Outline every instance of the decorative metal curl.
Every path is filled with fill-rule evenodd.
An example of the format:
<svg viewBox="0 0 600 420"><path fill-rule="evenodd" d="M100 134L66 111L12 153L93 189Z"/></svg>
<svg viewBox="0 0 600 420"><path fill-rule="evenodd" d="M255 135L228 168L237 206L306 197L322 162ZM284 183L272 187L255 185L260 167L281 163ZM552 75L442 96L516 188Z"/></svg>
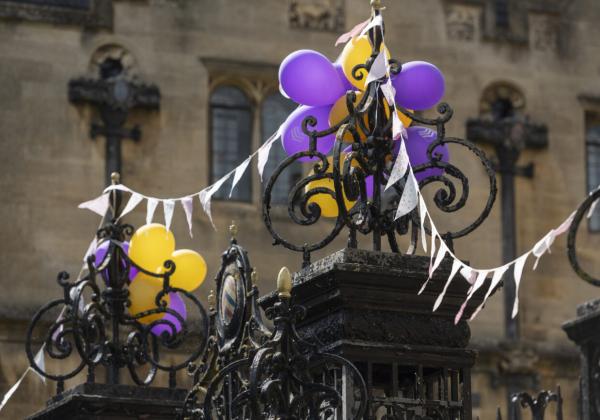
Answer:
<svg viewBox="0 0 600 420"><path fill-rule="evenodd" d="M123 247L123 243L133 232L133 227L112 222L97 231L98 240L109 242L104 260L96 262L94 256L87 257L87 273L75 282L69 282L69 275L65 272L59 273L58 282L63 290L63 298L52 301L41 308L34 316L27 331L26 352L32 368L41 375L58 382L58 393L62 392L65 380L72 378L87 368L87 382L95 382L95 369L99 364L107 368L109 383L118 383L119 371L126 368L137 385L151 385L158 371L168 372L170 387L174 388L176 372L185 368L203 354L207 346L209 332L208 315L197 297L187 291L170 286L170 278L177 268L173 261L165 261L163 273L159 274L147 271L129 258ZM133 315L128 313L129 299L129 273L134 268L148 276L162 280L162 288L155 297L156 308ZM197 345L181 363L165 362L160 350L173 350L182 346L193 335L187 321L177 312L167 306L166 296L170 293L177 293L186 301L188 314L200 323L200 329L193 332ZM74 368L62 373L52 373L39 363L34 352L37 342L34 333L41 328L44 332L41 351L50 358L59 360L74 356L79 359ZM46 328L47 316L60 310L59 317ZM148 323L142 323L140 319L152 315L161 317ZM136 370L143 366L150 367L143 378ZM156 326L164 326L160 336L156 336L152 331ZM127 338L122 342L121 334L126 332ZM168 313L172 318L164 318Z"/></svg>
<svg viewBox="0 0 600 420"><path fill-rule="evenodd" d="M421 226L418 209L396 221L394 211L403 193L406 177L393 186L394 198L383 192L390 174L397 144L393 138L393 114L397 108L385 100L380 88L389 81L385 77L369 83L359 101L355 92L346 92L347 116L326 130L314 131L317 124L315 117L309 116L301 123L302 133L308 137L308 150L292 154L277 167L268 182L263 195L263 219L274 240L274 245L281 245L293 251L303 252L303 265L309 265L311 253L325 247L335 239L346 226L349 230L348 247L357 247L356 233L371 234L374 250L381 250L381 237L386 235L392 252L399 252L396 235L411 234L410 254L415 252ZM401 107L397 109L418 125L431 127L436 133L436 138L429 146L427 152L428 161L412 168L415 175L436 169L440 170L418 181L421 189L438 184L439 188L433 195L434 205L443 212L452 213L465 207L469 197L469 180L465 173L453 163L443 161L438 149L447 144L459 145L475 155L481 162L489 182L489 193L483 208L473 222L456 231L440 232L449 247L453 248L453 240L467 235L479 227L490 213L496 198L497 188L494 168L484 152L468 141L453 137L446 137L446 125L455 114L447 102L437 105L437 118L426 118ZM293 222L302 226L313 225L324 215L315 197L319 195L333 197L337 206L337 216L324 235L311 243L298 243L284 236L275 229L271 217L271 193L282 173L302 158L311 158L314 162L313 170L308 175L291 186L288 198L288 213ZM368 32L373 51L365 63L357 64L352 70L352 76L357 80L364 80L380 50L383 38L382 27L376 26ZM318 142L335 132L336 137L331 160L317 149ZM402 66L397 60L390 60L392 74L400 73ZM367 182L373 182L373 197L367 197ZM309 189L309 185L318 181L325 183ZM426 233L431 234L430 228L425 227Z"/></svg>
<svg viewBox="0 0 600 420"><path fill-rule="evenodd" d="M578 208L573 217L573 219L568 232L567 243L567 250L570 263L573 269L578 276L585 281L595 286L600 287L600 278L593 276L583 269L579 263L576 244L578 230L584 216L585 215L596 210L591 206L595 206L596 201L600 199L600 188L598 188L589 195Z"/></svg>

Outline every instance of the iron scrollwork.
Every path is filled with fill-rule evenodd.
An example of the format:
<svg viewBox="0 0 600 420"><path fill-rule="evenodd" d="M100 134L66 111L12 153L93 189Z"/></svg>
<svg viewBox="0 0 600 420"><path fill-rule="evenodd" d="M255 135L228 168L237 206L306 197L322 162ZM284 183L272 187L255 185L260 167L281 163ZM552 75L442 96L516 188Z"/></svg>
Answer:
<svg viewBox="0 0 600 420"><path fill-rule="evenodd" d="M580 225L585 215L594 212L597 201L600 199L600 188L599 188L589 194L589 195L578 208L573 217L573 220L568 231L567 244L567 248L569 260L572 267L575 272L580 278L594 286L600 287L600 279L592 275L583 269L580 264L577 255L577 250L576 246L577 234Z"/></svg>
<svg viewBox="0 0 600 420"><path fill-rule="evenodd" d="M187 419L226 419L244 420L270 418L309 419L326 419L341 415L348 419L361 419L366 410L367 396L365 384L357 368L342 356L320 352L315 344L298 336L295 325L305 314L304 308L290 304L291 274L284 268L278 279L278 300L264 313L269 321L264 319L257 302L256 272L252 270L246 253L233 237L230 247L223 255L221 268L216 278L217 296L211 298L211 317L212 333L209 346L201 364L191 367L195 384L185 400L181 417Z"/></svg>
<svg viewBox="0 0 600 420"><path fill-rule="evenodd" d="M129 258L123 244L133 233L133 226L118 223L117 217L96 232L98 243L108 242L107 252L102 261L95 261L95 255L87 256L85 273L72 283L67 272L60 272L57 280L63 291L63 297L52 301L42 307L34 316L27 331L26 351L31 367L39 374L56 382L59 395L64 389L64 382L74 377L87 367L87 382L95 383L95 370L99 365L107 369L107 383L118 383L121 369L127 369L134 383L140 386L151 385L159 371L167 372L170 388L176 388L176 372L187 368L189 364L205 353L209 329L208 315L198 298L188 291L170 286L170 278L177 268L171 260L164 261L165 273L159 274L148 271ZM156 307L133 315L128 312L129 300L129 273L134 268L147 275L162 280L162 288L155 297ZM54 373L36 358L36 351L40 351L51 359L58 360L78 358L72 369L62 373ZM168 308L166 297L169 293L177 293L186 301L189 317L187 321L175 310ZM161 357L164 352L172 352L191 342L193 347L185 356L183 360L175 361L171 358ZM162 326L162 332L157 336L151 331L158 326ZM155 316L153 322L140 322L141 318ZM189 318L200 324L192 331ZM48 317L55 316L57 311L59 316L48 326ZM43 330L40 350L38 330ZM140 373L142 366L147 370L144 374ZM167 313L174 318L164 318ZM180 329L173 321L180 323Z"/></svg>
<svg viewBox="0 0 600 420"><path fill-rule="evenodd" d="M387 82L384 78L370 83L357 103L356 92L348 91L346 95L347 117L327 130L315 131L317 120L310 115L303 121L302 130L309 140L308 150L295 153L283 161L274 171L265 188L263 199L263 216L265 224L274 239L274 243L303 254L304 265L310 263L310 253L325 247L337 237L345 226L349 229L348 247L357 247L356 232L366 235L372 233L374 250L381 250L381 237L386 236L392 252L400 252L395 235L411 234L411 244L408 253L415 253L420 227L418 209L398 220L394 220L395 210L404 188L402 181L394 185L395 196L390 199L383 189L391 172L394 145L391 116L396 107L387 104L380 93L380 86ZM428 162L413 167L413 173L418 174L433 168L441 169L442 174L428 176L418 181L421 189L431 184L439 184L440 188L434 193L433 200L439 210L450 213L458 211L466 205L469 197L469 181L465 173L452 163L443 161L439 148L447 144L458 145L473 153L481 162L489 182L489 193L484 208L472 223L459 230L446 232L441 235L451 248L453 239L465 236L481 225L491 211L497 192L495 173L492 165L483 152L470 142L459 138L447 137L445 125L453 117L453 110L446 102L437 106L438 117L427 118L398 106L398 110L418 124L435 128L436 137L427 150ZM313 171L291 187L288 197L288 214L293 222L302 226L313 225L320 220L322 214L320 206L310 199L318 194L326 194L335 199L338 209L338 215L335 222L319 240L311 243L298 243L284 237L275 229L271 216L271 196L274 186L283 172L301 159L309 157L314 160ZM383 38L383 28L376 26L368 32L372 47L372 53L366 63L357 65L353 70L354 78L361 79L369 71L380 50ZM332 163L328 162L327 156L317 150L317 144L320 139L336 132ZM330 180L333 184L333 190L322 187L305 190L309 183L321 180ZM373 176L373 198L369 199L366 192L366 178ZM402 71L401 63L390 59L392 77ZM346 210L346 199L355 203L351 209ZM362 140L359 133L366 133L366 139ZM379 15L380 11L375 8L374 15Z"/></svg>

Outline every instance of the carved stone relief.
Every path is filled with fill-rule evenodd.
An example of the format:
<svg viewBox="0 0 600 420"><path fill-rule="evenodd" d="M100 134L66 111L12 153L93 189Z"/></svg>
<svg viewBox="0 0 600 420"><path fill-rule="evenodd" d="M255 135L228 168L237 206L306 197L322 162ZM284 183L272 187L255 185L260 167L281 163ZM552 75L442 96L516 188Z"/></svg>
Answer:
<svg viewBox="0 0 600 420"><path fill-rule="evenodd" d="M449 5L446 10L446 27L448 39L460 41L473 41L479 38L479 14L480 12L478 8L455 4L453 5Z"/></svg>
<svg viewBox="0 0 600 420"><path fill-rule="evenodd" d="M344 0L290 0L289 15L290 26L296 28L336 32L344 29Z"/></svg>
<svg viewBox="0 0 600 420"><path fill-rule="evenodd" d="M530 44L533 49L539 51L555 51L558 43L558 25L556 21L553 17L546 15L529 15L530 39Z"/></svg>

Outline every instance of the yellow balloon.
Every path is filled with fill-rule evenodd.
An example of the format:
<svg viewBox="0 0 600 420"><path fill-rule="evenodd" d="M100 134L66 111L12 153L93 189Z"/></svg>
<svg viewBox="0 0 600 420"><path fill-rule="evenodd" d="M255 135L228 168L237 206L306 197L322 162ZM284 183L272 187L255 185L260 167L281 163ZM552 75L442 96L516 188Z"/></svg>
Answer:
<svg viewBox="0 0 600 420"><path fill-rule="evenodd" d="M361 64L365 64L372 53L372 45L367 35L363 35L353 39L347 43L342 52L340 57L340 61L344 73L349 82L360 90L364 90L368 72L364 69L359 70L359 74L363 76L360 80L353 78L352 71L355 66ZM386 56L390 59L390 54L388 49L384 47Z"/></svg>
<svg viewBox="0 0 600 420"><path fill-rule="evenodd" d="M315 203L320 207L322 216L328 218L338 218L338 208L336 199L331 195L323 193L319 193L311 197L308 201L308 203ZM325 188L335 192L335 188L333 179L326 178L309 182L305 188L305 192L318 188ZM348 200L344 191L343 193L346 209L351 209L355 202ZM333 157L328 157L329 167L328 165L327 173L333 173ZM308 175L313 175L315 171L311 171ZM343 161L344 155L342 155L342 163Z"/></svg>
<svg viewBox="0 0 600 420"><path fill-rule="evenodd" d="M349 115L346 103L346 97L345 95L336 101L331 110L329 116L329 123L331 127L338 124ZM409 127L412 122L412 119L402 113L398 110L395 110L405 127ZM343 140L345 142L354 142L354 138L348 130L344 135ZM354 104L355 106L360 103L364 94L363 92L356 92L356 97ZM358 132L361 141L366 141L367 135L357 126ZM388 103L384 101L384 107L387 119L390 115ZM364 113L363 118L365 126L369 127L369 119L367 113Z"/></svg>
<svg viewBox="0 0 600 420"><path fill-rule="evenodd" d="M190 292L199 287L205 279L207 271L207 266L203 257L198 253L192 250L184 249L173 252L170 259L174 261L175 265L175 270L170 279L170 285L175 288L180 288ZM164 272L164 268L161 267L161 272Z"/></svg>
<svg viewBox="0 0 600 420"><path fill-rule="evenodd" d="M128 255L134 262L146 270L151 271L157 267L163 265L165 261L170 258L175 249L175 240L172 232L168 231L165 226L158 224L149 224L143 226L136 230L130 241L129 251Z"/></svg>
<svg viewBox="0 0 600 420"><path fill-rule="evenodd" d="M130 314L134 316L142 312L159 308L156 304L156 298L158 294L163 288L163 280L160 278L155 278L140 272L135 277L129 287L129 295L130 305L128 309ZM145 316L137 320L145 325L164 317L167 312L163 312ZM170 300L169 294L165 294L162 299L168 307Z"/></svg>

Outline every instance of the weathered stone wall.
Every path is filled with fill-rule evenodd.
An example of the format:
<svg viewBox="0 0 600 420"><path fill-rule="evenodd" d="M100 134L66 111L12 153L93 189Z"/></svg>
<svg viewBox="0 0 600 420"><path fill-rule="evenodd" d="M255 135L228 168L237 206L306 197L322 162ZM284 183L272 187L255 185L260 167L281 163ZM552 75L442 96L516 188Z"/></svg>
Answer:
<svg viewBox="0 0 600 420"><path fill-rule="evenodd" d="M251 98L258 107L265 91L276 88L276 66L291 51L303 48L317 49L334 59L341 49L333 46L341 23L327 14L328 7L343 11L343 28L349 28L369 15L367 0L325 1L292 1L302 6L290 14L290 1L188 0L113 0L111 26L81 24L75 19L66 23L6 13L0 22L0 179L2 195L0 211L4 225L0 232L2 278L0 352L0 392L5 392L27 366L22 344L26 321L41 304L60 294L54 275L65 268L75 276L99 220L95 215L76 209L77 204L98 194L104 183L104 139L89 140L89 123L99 118L90 107L70 105L66 96L69 79L88 74L93 53L100 47L114 43L130 51L141 78L160 87L162 96L160 112L133 112L127 125L141 124L142 142L124 141L124 183L145 194L163 197L184 195L207 186L209 174L209 93L215 77L224 69L206 64L234 61L253 65L232 66L231 76L254 81ZM518 250L528 249L547 231L561 222L585 196L584 111L599 104L577 98L583 94L600 97L600 7L596 0L580 0L557 10L552 2L539 2L535 8L519 8L511 24L511 37L490 30L489 3L483 0L409 0L386 3L386 41L393 55L401 61L426 60L437 64L446 75L446 99L456 111L448 133L464 137L466 118L478 116L481 93L493 82L509 82L522 90L526 99L525 114L549 127L549 149L523 153L522 163L535 162L536 177L517 180ZM569 343L559 325L574 316L576 304L597 296L598 291L578 280L568 265L562 239L534 272L527 270L520 290L521 306L520 320L524 341L539 349L539 387L552 387L560 381L566 400L566 418L575 418L577 374L575 348ZM174 228L179 247L197 248L206 258L213 274L228 240L225 228L234 218L240 228L239 241L250 250L251 260L259 272L262 292L272 289L279 266L300 267L300 256L269 245L271 241L261 221L258 176L253 170L254 203L214 202L213 211L218 229L215 233L200 210L194 214L194 240L187 236L183 212L176 208ZM475 372L474 391L479 394L478 412L482 419L492 418L496 406L504 406L503 387L491 380L501 356L497 351L503 332L502 298L494 297L472 326L474 346L482 348L482 361ZM456 243L457 254L479 267L500 265L501 257L499 209L498 205L484 226L468 238ZM456 151L457 164L472 177L472 204L459 215L436 214L440 226L457 226L477 213L486 197L485 184L476 180L484 174L476 161ZM31 374L6 408L5 418L19 418L44 405L46 388ZM600 236L581 232L582 258L590 267L600 269L595 252L600 244ZM143 224L144 211L140 209L127 218L135 225ZM197 293L204 298L212 286L210 278ZM252 149L259 146L259 129L255 126ZM345 243L342 237L326 251L338 250ZM299 228L282 223L283 229L293 235Z"/></svg>

